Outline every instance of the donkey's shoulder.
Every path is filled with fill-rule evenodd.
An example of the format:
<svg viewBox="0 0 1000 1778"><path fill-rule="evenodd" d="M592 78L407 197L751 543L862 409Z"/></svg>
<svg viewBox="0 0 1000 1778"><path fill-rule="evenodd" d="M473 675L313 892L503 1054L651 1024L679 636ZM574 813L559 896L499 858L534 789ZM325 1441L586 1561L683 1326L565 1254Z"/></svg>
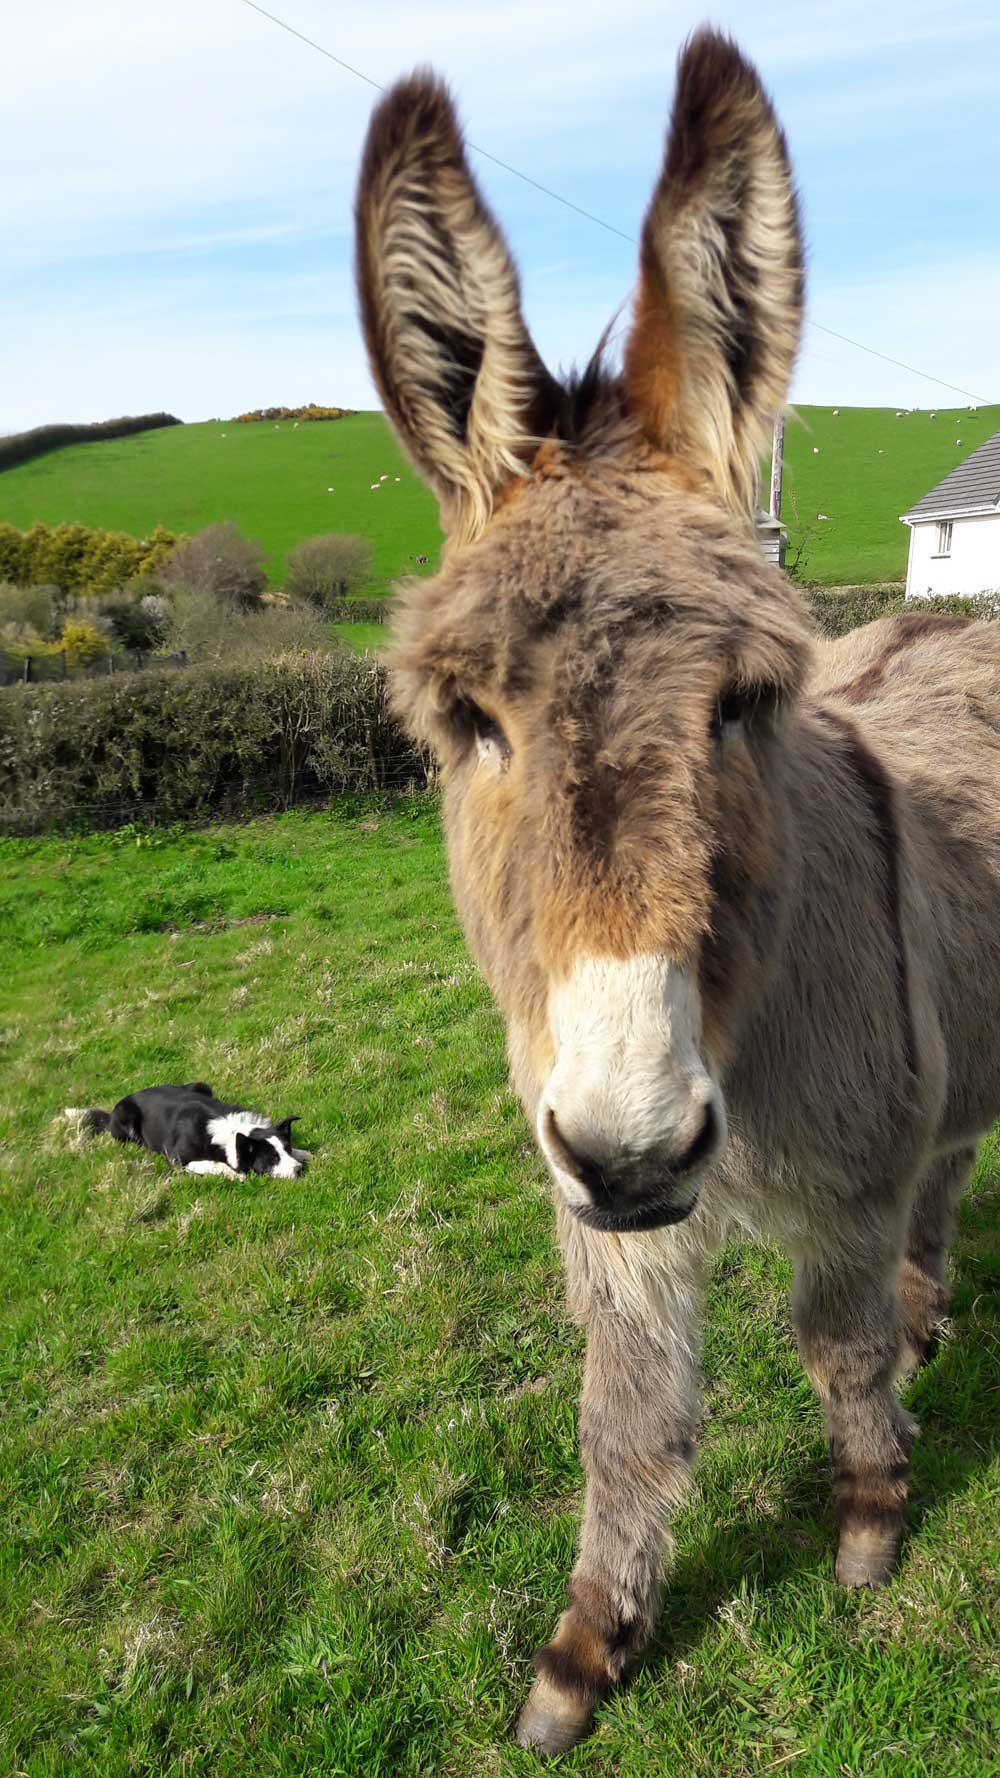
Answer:
<svg viewBox="0 0 1000 1778"><path fill-rule="evenodd" d="M836 640L824 641L817 646L808 690L812 695L836 699L857 706L880 701L899 690L921 684L938 690L961 689L972 677L993 677L1000 696L1000 624L979 622L966 617L915 610L867 624Z"/></svg>

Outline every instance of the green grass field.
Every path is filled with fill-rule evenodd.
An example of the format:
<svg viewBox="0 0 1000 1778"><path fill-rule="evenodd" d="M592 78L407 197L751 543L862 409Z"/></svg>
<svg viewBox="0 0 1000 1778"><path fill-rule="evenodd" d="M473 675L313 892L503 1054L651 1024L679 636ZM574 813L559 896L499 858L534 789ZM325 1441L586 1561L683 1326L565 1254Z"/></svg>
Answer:
<svg viewBox="0 0 1000 1778"><path fill-rule="evenodd" d="M270 578L281 583L287 551L304 537L327 532L357 533L372 541L374 591L388 591L387 578L412 570L418 553L436 559L441 542L435 501L403 457L382 415L369 412L330 422L237 424L214 421L148 432L128 439L68 447L0 474L0 518L25 529L33 522L73 521L144 535L159 523L186 534L226 518L267 548ZM387 475L376 494L370 485Z"/></svg>
<svg viewBox="0 0 1000 1778"><path fill-rule="evenodd" d="M376 590L385 590L385 579L410 570L417 553L436 560L441 539L434 500L404 460L381 414L363 413L340 421L299 425L208 423L175 427L122 440L72 446L0 474L0 518L21 527L70 520L144 535L158 523L186 533L227 518L267 547L271 578L280 583L287 550L303 537L326 531L356 532L372 540ZM793 551L803 531L810 532L804 553L808 577L826 585L903 579L909 535L898 516L1000 425L1000 407L896 415L894 410L802 406L787 428L784 514ZM386 474L377 494L369 485Z"/></svg>
<svg viewBox="0 0 1000 1778"><path fill-rule="evenodd" d="M534 1645L551 1631L572 1554L581 1486L575 1434L581 1339L566 1319L544 1174L505 1078L501 1028L464 952L449 901L434 808L418 802L388 812L345 807L204 832L116 835L1 844L0 1115L0 1495L0 1771L26 1777L176 1775L181 1778L523 1778L549 1769L509 1740ZM909 1394L925 1430L915 1455L911 1528L899 1577L880 1595L845 1594L832 1583L833 1517L821 1419L791 1346L785 1263L767 1250L733 1245L716 1270L705 1356L705 1439L694 1497L679 1519L677 1560L655 1649L560 1770L596 1778L740 1778L788 1770L801 1778L981 1778L1000 1769L1000 1147L984 1152L957 1239L954 1332ZM298 1111L314 1165L299 1181L234 1184L175 1173L156 1158L102 1141L77 1145L59 1114L63 1105L108 1104L131 1085L195 1077L280 1115Z"/></svg>

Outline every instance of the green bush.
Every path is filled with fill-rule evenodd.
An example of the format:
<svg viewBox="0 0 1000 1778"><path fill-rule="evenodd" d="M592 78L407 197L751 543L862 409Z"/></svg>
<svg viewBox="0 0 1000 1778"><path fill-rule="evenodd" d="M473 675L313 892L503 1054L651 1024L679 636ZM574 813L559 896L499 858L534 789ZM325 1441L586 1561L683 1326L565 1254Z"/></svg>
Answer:
<svg viewBox="0 0 1000 1778"><path fill-rule="evenodd" d="M126 416L101 422L85 424L48 424L20 433L0 437L0 470L26 462L66 445L134 435L145 431L181 424L180 420L166 412L142 416Z"/></svg>
<svg viewBox="0 0 1000 1778"><path fill-rule="evenodd" d="M137 577L149 574L166 563L179 543L178 537L158 526L146 539L136 539L125 533L99 530L74 523L50 527L38 523L25 533L0 522L0 579L25 587L44 583L60 589L63 593L87 595L114 591Z"/></svg>
<svg viewBox="0 0 1000 1778"><path fill-rule="evenodd" d="M50 638L58 627L57 616L59 601L58 588L42 585L22 587L4 581L0 586L0 636L13 632L26 632L39 638Z"/></svg>
<svg viewBox="0 0 1000 1778"><path fill-rule="evenodd" d="M100 614L109 626L114 641L129 653L150 653L163 644L168 632L168 621L158 606L155 596L142 599L124 592L119 596L102 599L99 603Z"/></svg>
<svg viewBox="0 0 1000 1778"><path fill-rule="evenodd" d="M858 627L883 617L914 611L965 616L987 620L1000 619L1000 594L965 596L952 595L906 600L902 589L896 585L883 586L831 588L811 587L805 590L806 603L817 626L828 637L841 636Z"/></svg>
<svg viewBox="0 0 1000 1778"><path fill-rule="evenodd" d="M286 806L321 795L427 782L426 767L389 715L384 673L377 663L342 652L289 655L250 666L163 671L40 687L14 687L0 695L0 829L18 833L73 826L114 826L140 813L145 819L171 820Z"/></svg>
<svg viewBox="0 0 1000 1778"><path fill-rule="evenodd" d="M353 415L355 410L313 403L295 407L283 406L273 406L245 412L235 416L231 423L253 423L265 421L279 422L289 420L310 422L332 420Z"/></svg>

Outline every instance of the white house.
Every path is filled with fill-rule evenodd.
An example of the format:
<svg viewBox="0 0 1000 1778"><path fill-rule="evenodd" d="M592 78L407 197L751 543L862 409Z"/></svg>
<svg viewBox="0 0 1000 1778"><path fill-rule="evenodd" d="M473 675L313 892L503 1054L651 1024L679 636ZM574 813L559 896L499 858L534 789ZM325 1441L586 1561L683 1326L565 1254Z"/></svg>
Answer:
<svg viewBox="0 0 1000 1778"><path fill-rule="evenodd" d="M996 433L957 467L900 518L910 529L906 598L951 594L972 595L988 591L1000 591L1000 432Z"/></svg>

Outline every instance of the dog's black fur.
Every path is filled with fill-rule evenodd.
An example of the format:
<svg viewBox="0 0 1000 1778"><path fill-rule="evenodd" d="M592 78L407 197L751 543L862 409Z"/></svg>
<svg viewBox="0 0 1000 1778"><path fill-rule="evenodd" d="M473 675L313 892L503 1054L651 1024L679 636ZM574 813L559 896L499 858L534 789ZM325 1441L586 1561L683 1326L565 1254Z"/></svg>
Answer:
<svg viewBox="0 0 1000 1778"><path fill-rule="evenodd" d="M84 1126L94 1134L107 1133L120 1142L135 1142L192 1171L228 1170L243 1175L253 1173L295 1176L308 1156L291 1148L292 1116L274 1124L239 1106L216 1099L207 1083L196 1082L183 1086L171 1085L141 1089L120 1099L111 1112L92 1108L83 1114Z"/></svg>

